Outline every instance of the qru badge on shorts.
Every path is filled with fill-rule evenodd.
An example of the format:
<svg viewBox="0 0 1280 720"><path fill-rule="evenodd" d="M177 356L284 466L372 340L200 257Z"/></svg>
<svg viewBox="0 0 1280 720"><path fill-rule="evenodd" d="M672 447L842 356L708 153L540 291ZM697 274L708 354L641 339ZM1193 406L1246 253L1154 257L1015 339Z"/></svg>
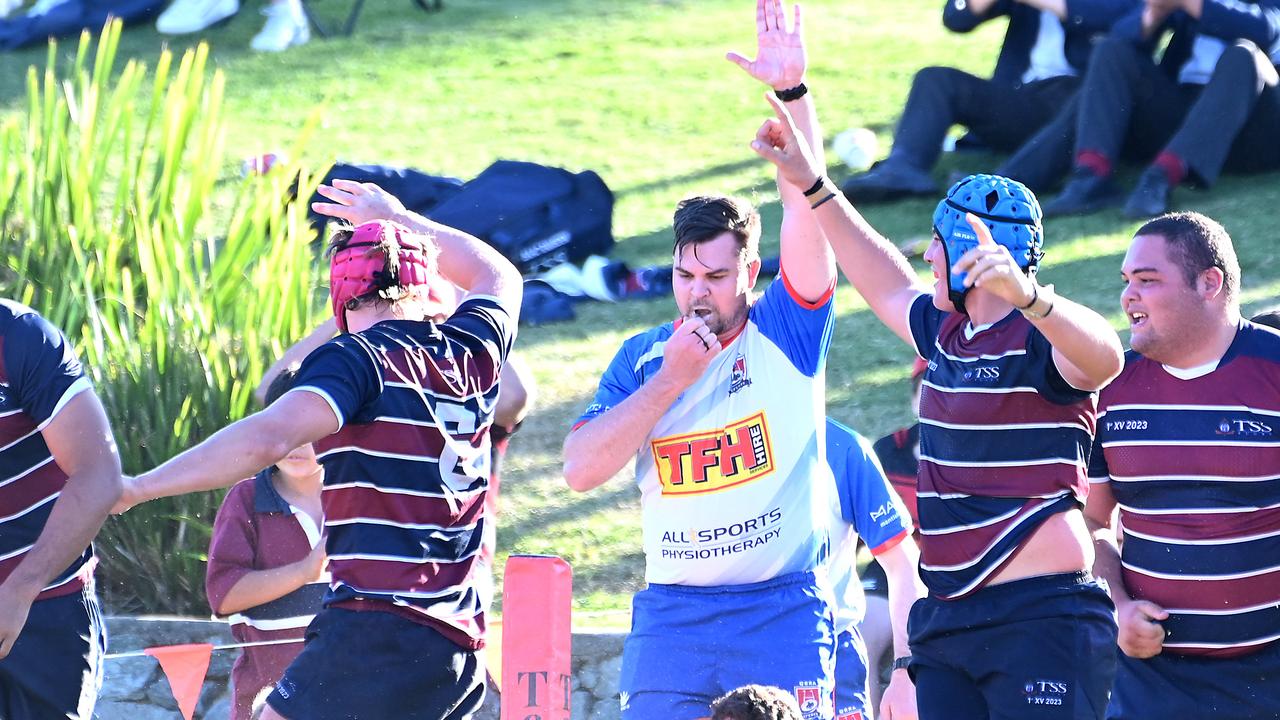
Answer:
<svg viewBox="0 0 1280 720"><path fill-rule="evenodd" d="M822 692L817 682L803 682L794 687L794 693L805 720L811 720L822 717Z"/></svg>

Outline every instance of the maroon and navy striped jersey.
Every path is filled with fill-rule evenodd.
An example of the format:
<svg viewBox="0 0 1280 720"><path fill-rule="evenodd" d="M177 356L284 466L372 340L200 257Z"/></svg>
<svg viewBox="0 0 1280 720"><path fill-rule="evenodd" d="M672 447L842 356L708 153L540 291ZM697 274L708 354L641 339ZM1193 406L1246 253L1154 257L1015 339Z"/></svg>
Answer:
<svg viewBox="0 0 1280 720"><path fill-rule="evenodd" d="M486 518L485 499L490 480L490 428L498 391L497 381L515 335L515 320L494 298L472 296L444 323L386 320L358 333L340 335L312 353L301 366L293 392L313 392L327 400L339 420L340 430L316 443L317 458L326 469L322 498L332 585L325 606L391 611L432 627L462 646L477 648L483 645L483 602L476 585L480 574L489 571L480 558Z"/></svg>
<svg viewBox="0 0 1280 720"><path fill-rule="evenodd" d="M1071 387L1056 369L1049 341L1016 311L988 326L973 328L965 315L938 311L928 293L916 298L909 311L910 328L918 354L928 361L920 403L920 456L917 499L922 551L919 575L935 596L947 599L962 597L982 587L1006 563L1046 518L1081 505L1087 493L1086 469L1094 431L1095 401L1093 394Z"/></svg>
<svg viewBox="0 0 1280 720"><path fill-rule="evenodd" d="M37 541L68 478L56 463L41 433L72 397L92 387L70 345L61 332L32 309L11 301L0 299L0 584L10 575ZM42 599L78 592L93 572L93 548L88 548L45 587L38 597Z"/></svg>
<svg viewBox="0 0 1280 720"><path fill-rule="evenodd" d="M1167 609L1165 652L1226 658L1251 653L1280 638L1280 334L1243 321L1232 345L1216 365L1185 371L1169 369L1130 350L1123 373L1101 392L1098 434L1090 469L1092 482L1108 482L1119 507L1123 533L1122 576L1129 594Z"/></svg>

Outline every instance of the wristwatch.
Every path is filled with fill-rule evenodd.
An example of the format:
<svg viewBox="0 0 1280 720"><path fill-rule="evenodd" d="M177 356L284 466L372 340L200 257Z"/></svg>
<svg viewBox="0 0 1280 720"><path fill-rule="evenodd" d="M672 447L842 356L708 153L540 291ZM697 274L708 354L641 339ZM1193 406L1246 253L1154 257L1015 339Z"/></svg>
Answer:
<svg viewBox="0 0 1280 720"><path fill-rule="evenodd" d="M892 671L901 670L907 670L912 660L912 656L909 655L895 658L892 664Z"/></svg>

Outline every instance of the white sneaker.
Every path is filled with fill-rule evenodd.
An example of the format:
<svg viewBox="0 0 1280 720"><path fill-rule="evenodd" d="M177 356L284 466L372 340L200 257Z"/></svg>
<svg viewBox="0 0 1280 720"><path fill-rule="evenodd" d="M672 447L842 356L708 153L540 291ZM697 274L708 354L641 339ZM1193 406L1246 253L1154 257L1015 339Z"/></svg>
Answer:
<svg viewBox="0 0 1280 720"><path fill-rule="evenodd" d="M232 16L239 10L239 0L174 0L158 18L156 24L157 31L164 34L186 34L200 31Z"/></svg>
<svg viewBox="0 0 1280 720"><path fill-rule="evenodd" d="M44 15L54 8L69 1L67 0L38 0L26 13L26 17L35 17Z"/></svg>
<svg viewBox="0 0 1280 720"><path fill-rule="evenodd" d="M310 39L310 32L308 22L299 4L291 2L270 3L262 12L267 19L259 33L252 38L250 46L253 50L263 52L282 52L290 47L307 43Z"/></svg>

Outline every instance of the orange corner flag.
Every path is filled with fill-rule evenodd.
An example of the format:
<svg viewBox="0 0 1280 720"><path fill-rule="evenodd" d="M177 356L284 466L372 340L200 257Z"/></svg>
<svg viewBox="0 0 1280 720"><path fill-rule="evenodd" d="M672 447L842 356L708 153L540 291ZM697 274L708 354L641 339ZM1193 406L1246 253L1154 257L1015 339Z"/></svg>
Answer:
<svg viewBox="0 0 1280 720"><path fill-rule="evenodd" d="M157 659L169 683L180 710L185 720L192 719L209 666L213 645L203 643L145 648L144 653Z"/></svg>

